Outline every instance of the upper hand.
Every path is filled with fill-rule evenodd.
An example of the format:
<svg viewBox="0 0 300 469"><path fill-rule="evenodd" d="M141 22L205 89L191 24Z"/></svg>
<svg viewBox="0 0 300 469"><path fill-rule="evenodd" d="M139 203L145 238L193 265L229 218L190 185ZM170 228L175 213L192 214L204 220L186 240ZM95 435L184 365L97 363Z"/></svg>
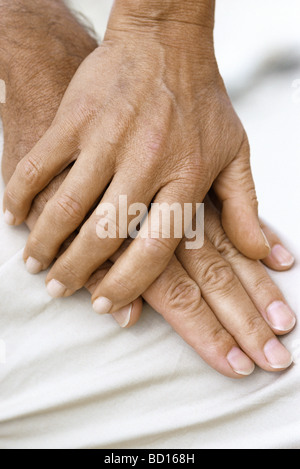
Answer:
<svg viewBox="0 0 300 469"><path fill-rule="evenodd" d="M5 194L4 205L11 222L17 225L26 219L34 197L46 187L52 179L74 160L73 168L55 196L48 202L29 239L24 254L25 262L35 260L36 271L48 268L65 240L83 221L102 193L102 202L116 204L120 194L128 196L128 204L141 202L148 206L151 201L183 204L201 202L212 185L223 204L223 226L234 245L247 256L256 259L269 255L269 247L261 231L258 219L255 191L250 169L248 141L243 128L232 107L217 68L213 53L199 41L191 50L177 44L165 44L161 41L141 35L141 31L121 31L112 24L102 45L85 60L69 86L53 124L33 150L22 160L9 183ZM109 286L106 281L97 291L97 297L107 298L111 313L117 311L143 293L166 268L180 240L136 239L111 270ZM94 271L117 251L122 243L122 239L99 240L96 229L99 217L95 211L84 225L76 239L54 265L47 278L48 290L54 296L68 296L83 286ZM127 295L117 293L125 286Z"/></svg>

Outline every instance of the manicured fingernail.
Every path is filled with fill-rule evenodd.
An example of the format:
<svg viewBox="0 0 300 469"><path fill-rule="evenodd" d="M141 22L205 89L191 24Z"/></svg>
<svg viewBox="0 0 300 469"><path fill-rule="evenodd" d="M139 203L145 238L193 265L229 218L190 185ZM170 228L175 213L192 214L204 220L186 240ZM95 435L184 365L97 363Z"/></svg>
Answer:
<svg viewBox="0 0 300 469"><path fill-rule="evenodd" d="M261 230L265 241L265 245L269 250L271 253L271 247L267 238L263 230Z"/></svg>
<svg viewBox="0 0 300 469"><path fill-rule="evenodd" d="M280 301L274 301L267 309L267 316L269 321L273 328L279 331L286 332L294 328L296 321L296 317L295 315L288 305Z"/></svg>
<svg viewBox="0 0 300 469"><path fill-rule="evenodd" d="M49 295L54 298L58 298L62 297L65 293L67 289L65 286L58 281L56 280L51 280L47 285L47 290Z"/></svg>
<svg viewBox="0 0 300 469"><path fill-rule="evenodd" d="M237 347L234 347L227 356L227 359L231 367L234 371L236 373L243 376L247 376L251 375L254 371L255 369L255 365L243 351Z"/></svg>
<svg viewBox="0 0 300 469"><path fill-rule="evenodd" d="M103 297L99 297L98 299L94 301L93 306L94 311L98 314L107 314L111 311L113 304L109 299Z"/></svg>
<svg viewBox="0 0 300 469"><path fill-rule="evenodd" d="M125 328L127 327L130 321L131 317L132 310L133 308L133 304L131 304L128 308L128 306L115 313L112 314L112 315L116 321L120 326L120 327Z"/></svg>
<svg viewBox="0 0 300 469"><path fill-rule="evenodd" d="M37 260L31 257L29 257L26 262L26 268L29 273L33 275L40 273L42 269L42 264Z"/></svg>
<svg viewBox="0 0 300 469"><path fill-rule="evenodd" d="M271 255L275 261L279 263L281 266L285 267L289 267L293 265L295 261L295 259L290 252L285 249L282 245L278 244L272 248Z"/></svg>
<svg viewBox="0 0 300 469"><path fill-rule="evenodd" d="M276 338L272 339L265 345L264 350L265 356L270 366L274 369L286 369L291 366L293 362L293 358L289 351L288 351Z"/></svg>
<svg viewBox="0 0 300 469"><path fill-rule="evenodd" d="M14 225L16 221L15 217L10 211L6 210L4 214L4 219L5 223L11 226L13 226Z"/></svg>

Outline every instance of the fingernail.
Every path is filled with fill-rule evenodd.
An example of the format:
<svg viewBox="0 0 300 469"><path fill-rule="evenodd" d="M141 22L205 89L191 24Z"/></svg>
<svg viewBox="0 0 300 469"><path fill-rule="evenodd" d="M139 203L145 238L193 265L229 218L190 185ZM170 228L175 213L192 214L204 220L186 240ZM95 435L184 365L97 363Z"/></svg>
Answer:
<svg viewBox="0 0 300 469"><path fill-rule="evenodd" d="M128 308L128 306L115 313L112 314L112 315L116 321L120 326L120 327L125 328L127 327L130 321L131 317L132 310L133 308L133 304L131 304Z"/></svg>
<svg viewBox="0 0 300 469"><path fill-rule="evenodd" d="M295 260L291 253L285 249L282 245L278 244L272 248L271 255L275 261L279 263L281 266L286 267L292 266L294 264Z"/></svg>
<svg viewBox="0 0 300 469"><path fill-rule="evenodd" d="M274 301L267 309L267 316L269 321L273 328L279 331L286 332L290 330L295 326L296 322L296 317L292 310L291 310L289 306L280 301Z"/></svg>
<svg viewBox="0 0 300 469"><path fill-rule="evenodd" d="M291 366L293 362L293 358L289 351L288 351L276 338L272 339L265 345L264 350L265 356L270 366L274 369L286 369Z"/></svg>
<svg viewBox="0 0 300 469"><path fill-rule="evenodd" d="M269 250L271 253L271 247L267 238L263 230L261 230L262 233L265 241L265 245Z"/></svg>
<svg viewBox="0 0 300 469"><path fill-rule="evenodd" d="M107 314L111 311L113 304L110 300L104 297L99 297L98 299L94 301L93 306L94 311L98 314Z"/></svg>
<svg viewBox="0 0 300 469"><path fill-rule="evenodd" d="M62 297L65 293L67 289L65 286L58 281L56 280L51 280L47 285L47 290L49 295L54 298L58 298Z"/></svg>
<svg viewBox="0 0 300 469"><path fill-rule="evenodd" d="M234 372L240 375L245 376L247 376L251 375L254 371L255 369L255 365L243 351L237 347L234 347L227 356L227 359L230 365Z"/></svg>
<svg viewBox="0 0 300 469"><path fill-rule="evenodd" d="M13 226L14 225L16 221L15 217L10 211L6 210L4 214L4 219L5 223L11 226Z"/></svg>
<svg viewBox="0 0 300 469"><path fill-rule="evenodd" d="M29 257L26 262L26 268L29 273L33 275L35 275L41 272L42 268L42 264L37 260L31 257Z"/></svg>

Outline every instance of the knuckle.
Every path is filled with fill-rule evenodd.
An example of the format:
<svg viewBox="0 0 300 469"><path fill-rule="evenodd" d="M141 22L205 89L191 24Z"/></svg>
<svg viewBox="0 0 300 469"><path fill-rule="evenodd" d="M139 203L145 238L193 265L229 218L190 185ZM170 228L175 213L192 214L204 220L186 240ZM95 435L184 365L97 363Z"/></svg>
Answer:
<svg viewBox="0 0 300 469"><path fill-rule="evenodd" d="M59 263L56 267L55 278L61 278L66 280L63 282L69 289L78 290L83 287L88 280L89 276L90 275L86 275L86 278L83 278L78 270L77 270L72 261L66 254L59 262Z"/></svg>
<svg viewBox="0 0 300 469"><path fill-rule="evenodd" d="M230 266L223 261L219 260L214 261L210 261L205 265L203 267L202 277L207 289L214 291L218 290L224 292L222 293L227 294L234 290L236 283L236 278L234 273Z"/></svg>
<svg viewBox="0 0 300 469"><path fill-rule="evenodd" d="M201 304L201 293L200 289L196 283L191 279L185 276L180 276L174 281L172 283L169 288L165 297L165 301L169 308L171 307L173 309L183 311L187 314L190 314L190 312L198 312Z"/></svg>
<svg viewBox="0 0 300 469"><path fill-rule="evenodd" d="M205 351L206 356L209 356L211 361L212 366L218 368L220 363L220 359L226 356L228 352L235 344L233 337L227 332L221 324L217 322L214 324L210 323L202 324L199 330L199 336L201 337L201 341L198 342L195 347L198 351L200 355Z"/></svg>
<svg viewBox="0 0 300 469"><path fill-rule="evenodd" d="M27 247L28 252L32 253L41 260L42 258L44 261L48 261L48 259L51 259L49 251L44 243L40 238L40 236L34 233L32 233L29 238L28 242Z"/></svg>
<svg viewBox="0 0 300 469"><path fill-rule="evenodd" d="M213 343L218 344L223 344L225 340L227 343L228 335L227 331L223 328L221 324L218 325L215 326L215 327L211 329L211 339Z"/></svg>
<svg viewBox="0 0 300 469"><path fill-rule="evenodd" d="M256 277L252 279L251 283L252 287L252 291L256 294L260 294L265 291L265 292L270 291L277 291L277 287L274 284L270 277L262 276L256 276Z"/></svg>
<svg viewBox="0 0 300 469"><path fill-rule="evenodd" d="M38 182L40 175L40 168L38 164L35 159L31 156L24 160L19 163L17 167L17 170L20 175L25 181L29 185L33 186Z"/></svg>
<svg viewBox="0 0 300 469"><path fill-rule="evenodd" d="M243 334L247 335L248 337L252 337L252 336L256 338L261 336L264 333L266 329L265 328L266 324L262 317L258 314L256 314L248 317L245 321L245 322L243 330Z"/></svg>
<svg viewBox="0 0 300 469"><path fill-rule="evenodd" d="M143 249L150 258L152 263L156 264L158 263L160 264L168 261L173 253L173 250L171 245L170 240L159 237L159 238L148 237L147 239L143 240Z"/></svg>
<svg viewBox="0 0 300 469"><path fill-rule="evenodd" d="M210 330L210 338L209 342L217 355L221 356L224 355L224 349L228 350L228 344L232 342L233 339L232 339L228 333L220 323Z"/></svg>
<svg viewBox="0 0 300 469"><path fill-rule="evenodd" d="M64 194L60 195L58 199L54 202L55 206L55 212L61 215L62 218L66 218L71 220L77 223L81 222L85 215L82 203L81 202L78 197L74 194L70 192L65 192ZM49 209L52 209L51 205Z"/></svg>
<svg viewBox="0 0 300 469"><path fill-rule="evenodd" d="M215 247L222 257L230 259L237 255L239 253L238 252L234 247L228 238L225 232L223 230L221 231L216 233L212 235L212 241Z"/></svg>
<svg viewBox="0 0 300 469"><path fill-rule="evenodd" d="M131 282L122 275L122 273L116 270L112 276L109 280L111 292L118 292L118 298L122 297L122 300L125 301L128 299L128 302L132 301L132 297L133 293L130 286Z"/></svg>

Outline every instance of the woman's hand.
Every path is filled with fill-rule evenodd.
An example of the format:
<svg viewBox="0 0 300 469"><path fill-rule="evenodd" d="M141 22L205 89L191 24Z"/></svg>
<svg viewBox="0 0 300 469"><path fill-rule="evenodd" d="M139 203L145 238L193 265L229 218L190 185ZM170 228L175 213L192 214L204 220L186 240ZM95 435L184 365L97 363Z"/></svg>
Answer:
<svg viewBox="0 0 300 469"><path fill-rule="evenodd" d="M223 204L223 226L234 245L249 258L265 258L271 250L259 226L255 191L250 169L248 141L244 130L233 109L218 71L214 55L212 26L158 18L136 18L119 11L121 1L116 3L104 42L81 66L68 88L53 124L42 139L19 165L6 190L4 201L7 221L17 225L26 219L34 197L46 187L52 179L74 160L73 168L55 196L48 202L29 239L24 254L24 259L35 272L49 267L66 239L83 221L103 192L102 202L117 205L119 195L127 195L129 205L138 202L149 206L151 201L171 204L176 201L181 204L201 202L212 185ZM115 312L131 302L146 290L168 265L180 241L176 239L137 239L117 262L98 294L104 298L102 312ZM67 250L55 263L47 278L48 290L52 296L69 296L84 285L95 270L114 254L121 246L123 239L98 239L96 227L100 217L95 211L81 229L79 234ZM126 294L122 297L113 293L125 290Z"/></svg>
<svg viewBox="0 0 300 469"><path fill-rule="evenodd" d="M250 375L254 370L256 364L264 370L272 372L281 371L289 367L293 361L291 355L275 336L287 334L294 328L296 321L295 315L288 305L282 293L274 283L261 263L247 258L237 251L227 237L222 227L219 213L207 197L206 202L206 239L204 247L200 251L186 250L183 240L165 271L142 296L157 311L158 311L183 339L194 348L199 355L212 367L226 376L233 378L239 378ZM271 268L281 271L291 269L294 259L283 246L282 242L267 226L263 225L273 252L264 262ZM141 304L136 303L122 311L117 319L123 327L129 327L137 322L141 313ZM86 285L95 298L99 282L108 281L112 269L107 266L96 273ZM118 261L121 251L114 256L113 260Z"/></svg>

